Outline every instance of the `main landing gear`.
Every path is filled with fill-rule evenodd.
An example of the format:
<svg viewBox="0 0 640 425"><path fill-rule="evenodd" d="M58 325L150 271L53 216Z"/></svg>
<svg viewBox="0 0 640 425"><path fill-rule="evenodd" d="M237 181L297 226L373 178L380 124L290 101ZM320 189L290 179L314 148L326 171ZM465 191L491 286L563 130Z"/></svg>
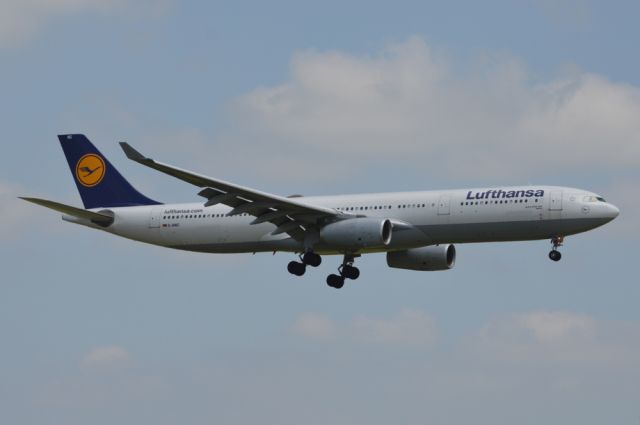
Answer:
<svg viewBox="0 0 640 425"><path fill-rule="evenodd" d="M358 268L353 265L355 258L360 254L345 254L342 263L338 268L338 274L331 274L327 277L326 281L329 286L335 288L342 288L346 279L356 280L360 275L360 272ZM299 257L301 261L291 261L288 265L288 271L292 274L298 276L304 275L307 266L317 267L322 263L322 258L316 253L309 251Z"/></svg>
<svg viewBox="0 0 640 425"><path fill-rule="evenodd" d="M313 267L317 267L321 264L322 260L321 256L315 253L309 251L304 254L300 256L300 262L296 261L291 261L288 265L288 271L292 274L297 276L301 276L305 273L307 264L308 265Z"/></svg>
<svg viewBox="0 0 640 425"><path fill-rule="evenodd" d="M327 277L326 281L329 286L338 289L344 286L345 279L349 279L354 280L360 276L360 272L358 268L353 265L355 258L355 256L351 254L345 254L342 265L338 267L339 275L331 274Z"/></svg>
<svg viewBox="0 0 640 425"><path fill-rule="evenodd" d="M553 248L549 253L549 257L551 260L556 262L560 260L562 256L560 252L556 249L559 247L563 245L564 236L558 236L551 239L551 243L553 244Z"/></svg>

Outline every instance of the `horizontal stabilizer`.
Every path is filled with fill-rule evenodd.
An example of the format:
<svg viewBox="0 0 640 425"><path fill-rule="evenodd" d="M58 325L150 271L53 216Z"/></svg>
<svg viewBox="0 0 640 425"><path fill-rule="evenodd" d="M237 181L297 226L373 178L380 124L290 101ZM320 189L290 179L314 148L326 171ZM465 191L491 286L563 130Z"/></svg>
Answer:
<svg viewBox="0 0 640 425"><path fill-rule="evenodd" d="M27 197L19 197L19 198L32 203L49 208L67 215L89 220L97 224L105 227L113 223L114 219L112 216L75 207L44 199Z"/></svg>

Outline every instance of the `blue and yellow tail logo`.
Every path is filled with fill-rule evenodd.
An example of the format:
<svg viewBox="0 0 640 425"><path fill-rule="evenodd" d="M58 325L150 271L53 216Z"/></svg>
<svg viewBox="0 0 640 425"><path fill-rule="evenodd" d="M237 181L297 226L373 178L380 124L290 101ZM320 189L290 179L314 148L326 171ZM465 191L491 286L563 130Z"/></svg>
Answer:
<svg viewBox="0 0 640 425"><path fill-rule="evenodd" d="M93 187L99 184L102 180L106 171L105 162L99 155L93 154L86 154L80 158L76 165L75 172L77 180L85 187Z"/></svg>

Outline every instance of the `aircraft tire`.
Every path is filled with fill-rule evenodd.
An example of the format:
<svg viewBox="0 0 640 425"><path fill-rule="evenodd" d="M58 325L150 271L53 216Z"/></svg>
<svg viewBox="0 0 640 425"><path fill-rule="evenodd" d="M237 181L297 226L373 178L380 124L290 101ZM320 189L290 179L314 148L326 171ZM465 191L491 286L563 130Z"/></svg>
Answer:
<svg viewBox="0 0 640 425"><path fill-rule="evenodd" d="M347 265L345 265L342 269L342 275L347 278L353 280L357 279L360 275L360 272L358 268L353 266Z"/></svg>
<svg viewBox="0 0 640 425"><path fill-rule="evenodd" d="M303 255L302 260L304 264L309 265L313 267L317 267L321 264L322 260L321 256L313 252L308 252Z"/></svg>
<svg viewBox="0 0 640 425"><path fill-rule="evenodd" d="M294 261L290 261L287 267L287 268L290 273L297 276L303 276L306 270L305 264Z"/></svg>
<svg viewBox="0 0 640 425"><path fill-rule="evenodd" d="M343 287L344 285L344 278L345 277L334 274L329 274L326 280L328 286L338 289Z"/></svg>
<svg viewBox="0 0 640 425"><path fill-rule="evenodd" d="M556 262L560 260L562 256L560 252L556 250L553 250L549 252L549 257L551 260Z"/></svg>

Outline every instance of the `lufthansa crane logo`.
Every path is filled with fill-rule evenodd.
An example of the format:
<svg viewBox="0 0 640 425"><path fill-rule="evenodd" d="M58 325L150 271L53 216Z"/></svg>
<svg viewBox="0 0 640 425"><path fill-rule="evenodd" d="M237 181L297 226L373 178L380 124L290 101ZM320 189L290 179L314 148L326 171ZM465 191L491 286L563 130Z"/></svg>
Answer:
<svg viewBox="0 0 640 425"><path fill-rule="evenodd" d="M101 157L95 154L86 154L80 158L76 166L76 178L81 184L87 187L93 187L99 184L105 175L105 162Z"/></svg>

